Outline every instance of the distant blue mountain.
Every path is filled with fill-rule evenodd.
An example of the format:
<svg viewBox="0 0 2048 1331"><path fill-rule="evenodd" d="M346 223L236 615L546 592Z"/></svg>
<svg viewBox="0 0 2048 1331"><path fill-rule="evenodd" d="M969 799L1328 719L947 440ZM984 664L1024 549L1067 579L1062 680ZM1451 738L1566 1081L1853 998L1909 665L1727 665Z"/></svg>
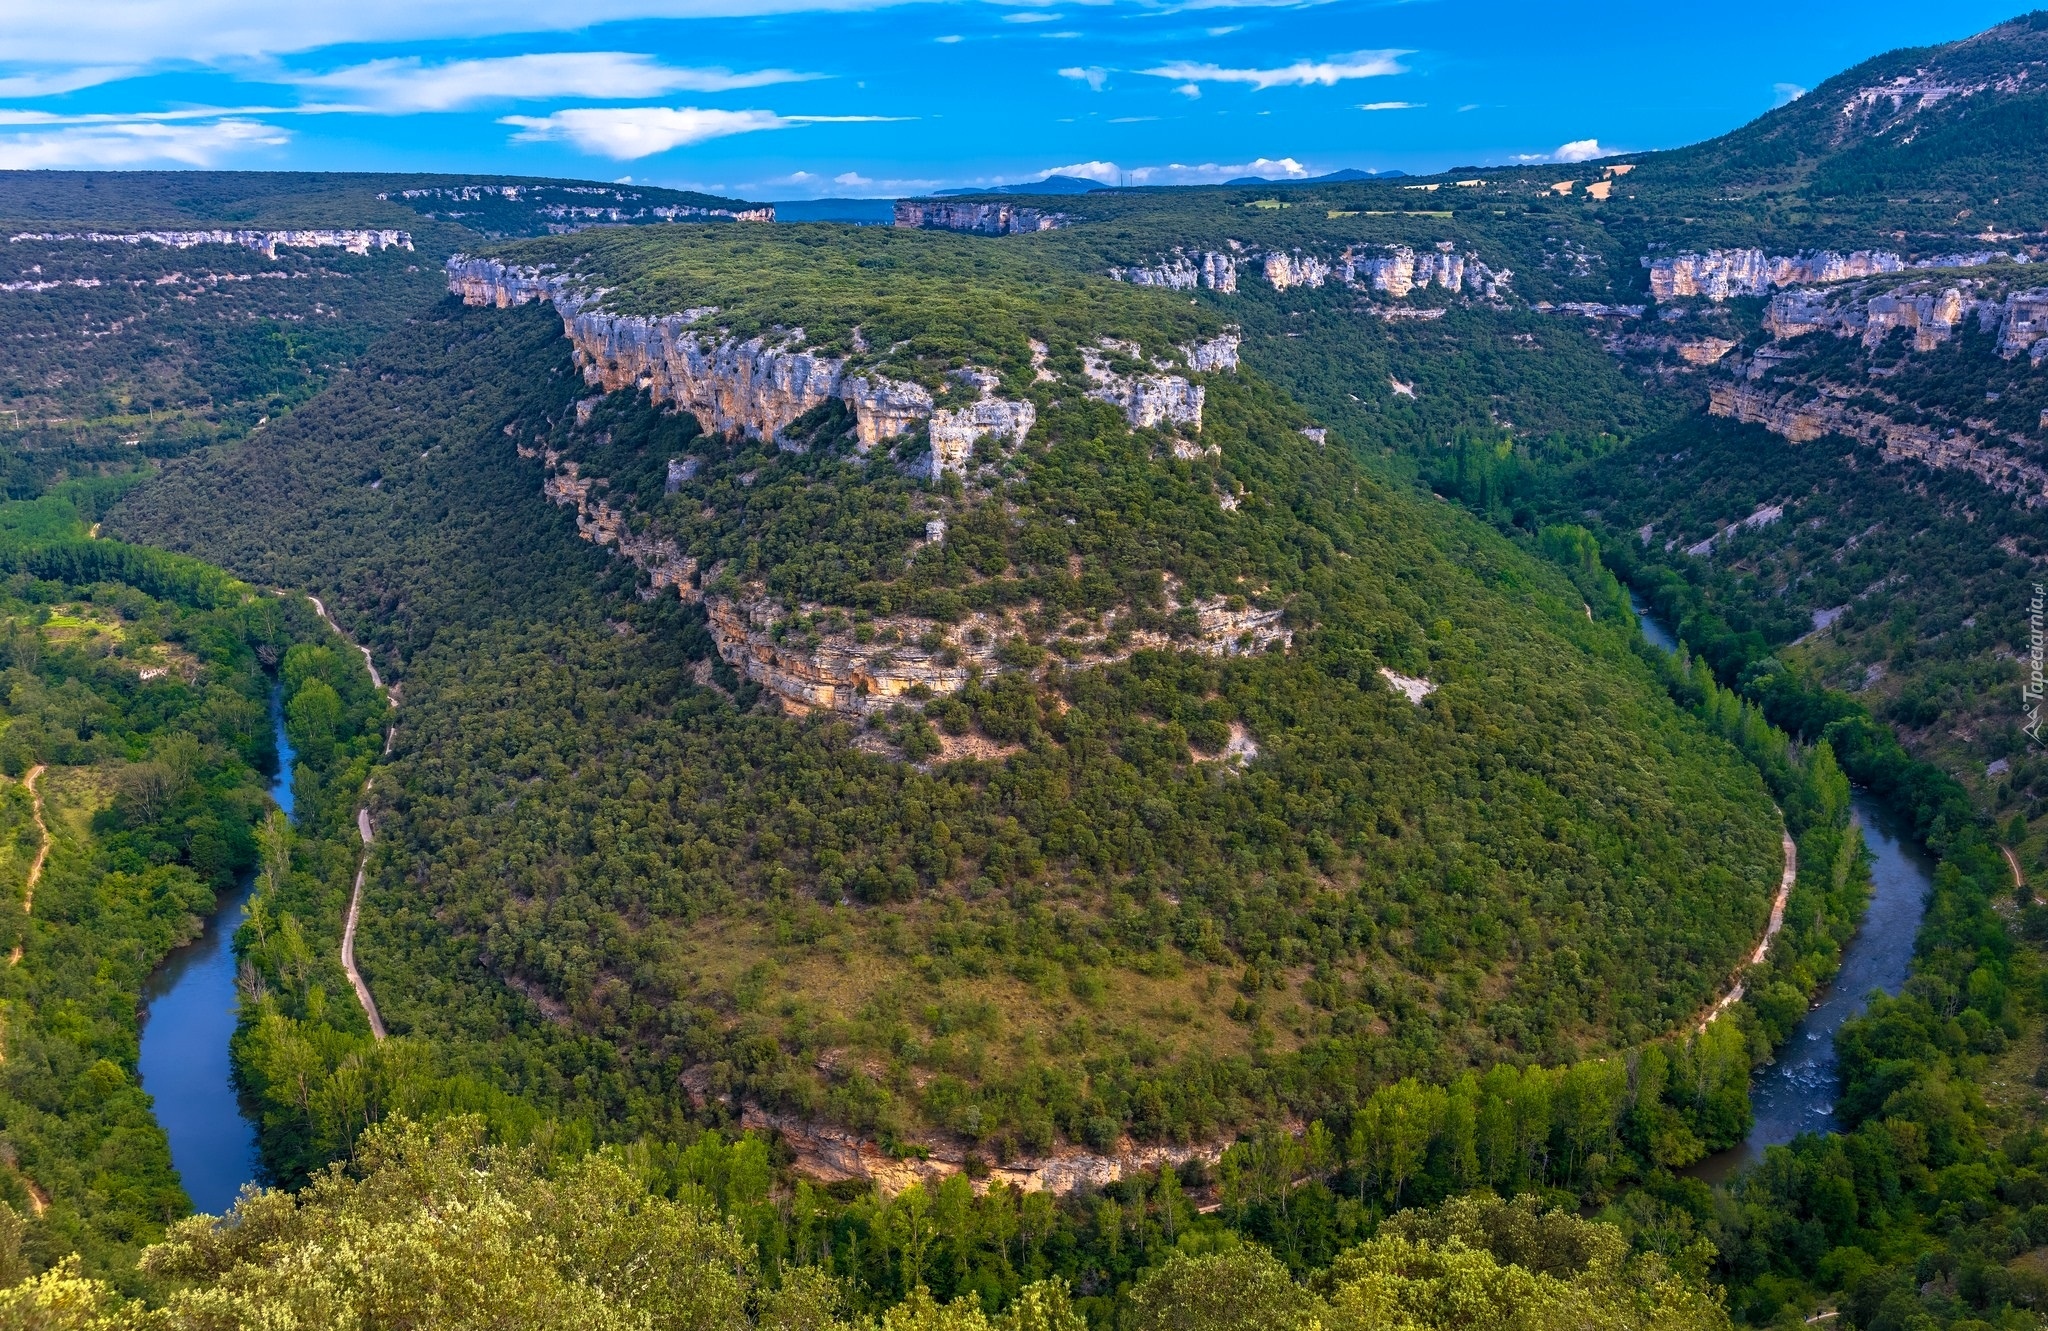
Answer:
<svg viewBox="0 0 2048 1331"><path fill-rule="evenodd" d="M1065 175L1053 174L1038 181L1006 186L989 187L957 188L935 191L933 197L946 197L978 195L1075 195L1110 188L1097 181Z"/></svg>
<svg viewBox="0 0 2048 1331"><path fill-rule="evenodd" d="M1251 176L1226 180L1225 185L1307 185L1405 177L1408 173L1398 169L1375 171L1356 169L1343 169L1319 176L1304 178L1270 178Z"/></svg>

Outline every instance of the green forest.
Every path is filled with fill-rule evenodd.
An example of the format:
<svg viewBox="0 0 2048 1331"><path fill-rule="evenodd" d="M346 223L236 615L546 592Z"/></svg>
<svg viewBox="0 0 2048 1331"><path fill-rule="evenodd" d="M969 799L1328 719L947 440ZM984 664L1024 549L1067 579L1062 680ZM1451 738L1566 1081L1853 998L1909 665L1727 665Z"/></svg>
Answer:
<svg viewBox="0 0 2048 1331"><path fill-rule="evenodd" d="M1959 251L1983 228L2039 231L2038 93L2027 84L1834 122L1845 98L1907 70L1984 81L2048 51L2038 16L1961 45L1880 56L1722 139L1667 153L1381 181L1098 192L1059 201L1064 226L1022 236L644 217L741 201L646 187L460 176L38 172L0 210L21 231L204 225L399 226L411 252L9 240L0 420L0 1327L753 1327L808 1331L1207 1331L1211 1328L2035 1328L2048 1308L2048 903L2048 765L2027 733L2019 669L2048 533L2030 496L1837 434L1796 441L1707 412L1731 381L1831 394L1896 422L1977 431L2038 462L2039 369L1997 349L1998 302L2030 285L2005 259L1951 277L1988 302L1930 351L1892 337L1772 336L1761 297L1650 301L1646 259L1716 246ZM440 266L454 252L565 274L616 316L679 314L705 342L759 338L968 403L975 368L1034 415L1022 437L935 472L925 426L865 448L836 397L767 440L587 379L553 308L464 308ZM239 935L234 1094L256 1129L262 1175L224 1217L194 1215L137 1069L145 982L238 883L253 889ZM1834 1126L1718 1171L1756 1123L1751 1089L1840 971L1872 892L1874 861L1852 811L1867 795L1935 865L1909 978L1836 1032ZM838 650L912 648L965 680L835 709L779 692L757 653ZM1392 245L1476 257L1495 287L1270 286L1266 253L1335 259ZM1143 428L1089 393L1091 363L1200 386L1201 420ZM1239 290L1144 288L1108 275L1182 251L1236 256ZM561 501L575 491L687 571L660 587ZM296 757L291 821L273 805L274 708ZM1267 639L1205 639L1201 612L1270 615ZM357 881L354 957L389 1035L374 1030L341 959ZM1192 344L1238 336L1241 366L1193 371ZM1671 654L1645 640L1635 603L1683 640ZM616 226L564 221L599 194Z"/></svg>

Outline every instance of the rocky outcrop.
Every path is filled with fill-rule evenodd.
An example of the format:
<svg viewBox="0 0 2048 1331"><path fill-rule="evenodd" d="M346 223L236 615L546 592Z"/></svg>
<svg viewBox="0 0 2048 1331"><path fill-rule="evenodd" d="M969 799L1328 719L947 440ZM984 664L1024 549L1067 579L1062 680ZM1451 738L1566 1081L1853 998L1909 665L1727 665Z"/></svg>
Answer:
<svg viewBox="0 0 2048 1331"><path fill-rule="evenodd" d="M1773 289L1803 285L1823 285L1916 269L1945 269L1974 267L1998 261L2030 262L2027 253L1975 252L1931 256L1909 263L1896 253L1871 249L1846 253L1824 250L1785 256L1768 256L1760 249L1736 249L1683 254L1657 258L1644 256L1640 262L1648 269L1651 295L1657 301L1699 296L1717 302L1731 297L1768 295Z"/></svg>
<svg viewBox="0 0 2048 1331"><path fill-rule="evenodd" d="M761 1134L777 1133L793 1151L796 1171L823 1182L865 1182L892 1196L915 1184L933 1184L965 1170L969 1147L953 1140L925 1143L922 1157L900 1158L883 1150L879 1144L848 1130L767 1111L752 1103L741 1109L740 1125ZM1222 1156L1219 1146L1139 1145L1126 1138L1119 1142L1115 1154L1095 1154L1071 1147L990 1164L985 1180L976 1180L977 1190L1000 1181L1020 1191L1060 1194L1098 1189L1131 1174L1178 1166L1194 1159L1213 1165Z"/></svg>
<svg viewBox="0 0 2048 1331"><path fill-rule="evenodd" d="M738 431L753 437L781 440L787 427L801 415L837 397L855 415L858 447L868 450L935 416L931 391L916 383L848 372L846 360L804 350L801 329L786 330L776 336L736 339L705 323L718 309L706 306L663 316L615 315L593 307L603 291L589 292L579 276L456 255L446 263L450 290L469 304L504 308L544 299L556 307L586 381L607 391L646 389L654 401L690 411L707 431ZM983 402L970 409L966 425L985 433L1001 428L1028 430L1036 412L1028 403L998 403L985 388Z"/></svg>
<svg viewBox="0 0 2048 1331"><path fill-rule="evenodd" d="M1241 336L1237 331L1227 331L1214 338L1185 345L1180 348L1190 369L1197 372L1235 371L1238 367Z"/></svg>
<svg viewBox="0 0 2048 1331"><path fill-rule="evenodd" d="M180 249L212 244L234 245L255 250L274 260L278 248L339 248L359 256L389 248L413 249L412 239L407 231L384 229L315 229L172 230L112 233L92 231L73 233L20 233L10 236L10 241L117 243L132 245L153 244Z"/></svg>
<svg viewBox="0 0 2048 1331"><path fill-rule="evenodd" d="M555 450L519 443L519 455L544 461L543 492L551 501L575 509L578 533L635 564L650 576L642 596L651 599L672 590L684 600L702 601L717 652L738 672L795 708L861 715L906 698L955 693L974 676L1001 673L1000 644L1027 632L1024 618L1035 606L971 614L952 624L906 615L878 617L856 625L824 606L804 606L795 615L758 591L735 596L699 591L698 564L671 541L633 528L629 515L604 499L605 480L581 476L579 464ZM1238 598L1180 599L1178 584L1168 579L1166 611L1192 611L1192 634L1182 637L1125 623L1134 613L1124 608L1107 611L1096 634L1072 641L1072 665L1109 665L1142 650L1181 649L1222 656L1253 653L1292 643L1281 607L1261 607ZM944 540L945 520L936 517L927 523L927 540ZM670 476L692 471L681 458L670 464Z"/></svg>
<svg viewBox="0 0 2048 1331"><path fill-rule="evenodd" d="M1380 253L1368 254L1347 250L1336 265L1337 274L1346 284L1364 286L1400 298L1433 282L1445 290L1455 293L1463 290L1467 256L1455 253L1451 242L1443 242L1433 251L1417 252L1405 246L1381 247Z"/></svg>
<svg viewBox="0 0 2048 1331"><path fill-rule="evenodd" d="M543 494L555 503L575 508L578 532L593 543L610 547L649 574L651 585L642 593L648 600L672 587L688 599L698 563L681 553L672 541L633 531L626 515L592 492L605 486L603 479L581 478L577 462L563 459L558 452L519 445L520 456L543 458L548 469L543 481ZM675 477L678 463L670 463L670 476Z"/></svg>
<svg viewBox="0 0 2048 1331"><path fill-rule="evenodd" d="M1775 295L1765 311L1764 326L1776 339L1787 339L1826 330L1842 337L1858 336L1867 347L1877 347L1896 328L1911 331L1915 351L1929 352L1947 340L1974 306L1956 286L1936 290L1905 287L1863 298L1830 299L1827 293L1803 288Z"/></svg>
<svg viewBox="0 0 2048 1331"><path fill-rule="evenodd" d="M1997 490L2014 495L2031 508L2048 501L2048 471L2004 442L1973 431L1899 420L1848 400L1831 386L1773 385L1742 377L1714 384L1710 390L1709 413L1763 426L1797 444L1838 433L1880 450L1887 458L1915 460L1931 467L1966 470Z"/></svg>
<svg viewBox="0 0 2048 1331"><path fill-rule="evenodd" d="M1192 290L1198 287L1232 294L1237 288L1236 262L1232 256L1219 252L1188 251L1176 246L1171 253L1152 266L1113 267L1108 270L1111 278L1136 285L1160 287L1177 290Z"/></svg>
<svg viewBox="0 0 2048 1331"><path fill-rule="evenodd" d="M894 211L894 227L909 229L938 229L994 235L1029 233L1053 229L1066 225L1070 219L1063 213L1005 202L993 203L967 203L925 199L897 201Z"/></svg>
<svg viewBox="0 0 2048 1331"><path fill-rule="evenodd" d="M2013 293L1997 306L1999 335L1998 348L2000 355L2009 359L2025 351L2037 366L2048 352L2048 291L2035 290Z"/></svg>
<svg viewBox="0 0 2048 1331"><path fill-rule="evenodd" d="M1322 258L1313 255L1291 254L1274 252L1266 255L1263 261L1263 272L1269 284L1278 292L1297 287L1320 288L1332 273L1331 265Z"/></svg>
<svg viewBox="0 0 2048 1331"><path fill-rule="evenodd" d="M977 441L990 436L1020 447L1035 422L1035 406L1029 401L1007 401L994 395L999 383L997 375L985 370L972 369L955 372L954 377L977 388L980 397L969 407L955 409L943 408L932 410L929 429L931 478L937 481L946 470L963 471Z"/></svg>
<svg viewBox="0 0 2048 1331"><path fill-rule="evenodd" d="M1121 373L1112 367L1104 351L1137 352L1134 345L1103 338L1102 349L1082 348L1084 370L1092 385L1086 392L1087 397L1118 405L1134 429L1186 423L1199 431L1206 390L1181 376L1163 373Z"/></svg>

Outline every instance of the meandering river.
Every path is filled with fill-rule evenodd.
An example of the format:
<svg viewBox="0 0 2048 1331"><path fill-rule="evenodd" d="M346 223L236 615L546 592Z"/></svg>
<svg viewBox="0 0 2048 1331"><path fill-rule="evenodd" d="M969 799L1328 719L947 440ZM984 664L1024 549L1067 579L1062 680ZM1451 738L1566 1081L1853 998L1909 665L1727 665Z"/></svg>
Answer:
<svg viewBox="0 0 2048 1331"><path fill-rule="evenodd" d="M1841 970L1780 1048L1776 1060L1755 1074L1752 1084L1753 1129L1740 1145L1707 1158L1684 1172L1715 1182L1760 1159L1768 1146L1788 1143L1801 1133L1832 1131L1837 1083L1834 1035L1844 1022L1861 1011L1873 990L1897 995L1906 980L1915 939L1932 885L1933 862L1903 823L1862 789L1852 794L1855 820L1871 855L1872 895L1864 918L1845 951ZM1630 601L1646 639L1665 652L1677 651L1676 637L1631 592Z"/></svg>
<svg viewBox="0 0 2048 1331"><path fill-rule="evenodd" d="M256 1178L259 1164L255 1126L243 1113L232 1079L229 1043L237 1022L236 962L231 942L242 922L255 879L252 873L238 882L196 939L168 956L145 989L139 1067L143 1087L153 1098L156 1117L168 1136L173 1162L197 1211L214 1214L228 1210L242 1186ZM271 709L280 767L270 794L289 818L294 814L291 778L294 754L285 733L279 695L273 691Z"/></svg>

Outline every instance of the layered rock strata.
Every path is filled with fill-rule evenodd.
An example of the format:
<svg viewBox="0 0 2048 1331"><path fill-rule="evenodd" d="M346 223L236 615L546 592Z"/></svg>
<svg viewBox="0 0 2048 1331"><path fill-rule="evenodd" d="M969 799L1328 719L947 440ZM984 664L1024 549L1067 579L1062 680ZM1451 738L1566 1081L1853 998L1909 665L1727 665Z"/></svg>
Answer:
<svg viewBox="0 0 2048 1331"><path fill-rule="evenodd" d="M93 231L73 233L20 233L10 236L10 241L117 243L133 245L154 244L182 250L208 244L234 245L255 250L274 260L278 248L339 248L359 256L389 248L414 249L409 232L386 229L292 229L260 230L238 229L234 230L174 230L110 233Z"/></svg>
<svg viewBox="0 0 2048 1331"><path fill-rule="evenodd" d="M757 1132L779 1132L795 1153L795 1169L807 1176L827 1183L855 1181L870 1183L892 1196L915 1184L932 1185L966 1169L967 1147L955 1142L927 1143L924 1157L903 1159L885 1152L878 1144L850 1131L764 1110L751 1103L741 1107L740 1124ZM976 1180L977 1191L1000 1181L1020 1191L1060 1194L1099 1189L1128 1175L1179 1166L1195 1159L1211 1165L1221 1158L1219 1146L1138 1145L1125 1138L1113 1154L1096 1154L1073 1148L1017 1157L991 1165L986 1180Z"/></svg>
<svg viewBox="0 0 2048 1331"><path fill-rule="evenodd" d="M1028 233L1054 229L1066 225L1069 220L1065 214L1038 208L1007 203L959 203L926 199L897 201L894 210L894 227L909 229L937 229L993 235Z"/></svg>
<svg viewBox="0 0 2048 1331"><path fill-rule="evenodd" d="M1118 405L1133 428L1157 427L1163 425L1187 424L1199 431L1206 390L1181 376L1164 373L1121 373L1112 367L1103 351L1123 351L1127 347L1104 338L1103 349L1082 348L1084 371L1092 384L1085 396Z"/></svg>
<svg viewBox="0 0 2048 1331"><path fill-rule="evenodd" d="M1787 256L1769 256L1760 249L1713 250L1640 260L1649 271L1650 295L1659 302L1686 297L1702 297L1716 302L1739 296L1760 296L1782 287L1829 284L1916 269L1941 269L1974 267L2001 260L2029 262L2028 254L1989 252L1932 256L1910 263L1894 252L1869 250L1845 253L1823 250Z"/></svg>
<svg viewBox="0 0 2048 1331"><path fill-rule="evenodd" d="M1744 376L1714 384L1710 390L1709 413L1759 425L1797 444L1837 433L1878 449L1888 458L1914 460L1929 466L1967 471L1993 488L2013 495L2030 508L2048 501L2048 471L2020 452L2033 446L2025 439L2000 440L1985 432L1903 421L1846 400L1847 393L1830 385L1810 386L1763 383Z"/></svg>
<svg viewBox="0 0 2048 1331"><path fill-rule="evenodd" d="M543 299L555 305L586 381L607 391L645 389L654 401L690 411L707 431L737 431L752 437L782 441L784 429L807 412L837 397L855 416L858 446L868 450L936 416L931 391L916 383L848 372L846 360L804 350L802 330L741 340L700 324L718 312L710 306L662 316L615 315L593 307L601 292L587 293L576 275L513 266L457 255L447 262L450 290L468 304L505 308ZM983 400L946 427L957 440L959 430L1028 432L1036 413L1029 403L999 401L984 387Z"/></svg>
<svg viewBox="0 0 2048 1331"><path fill-rule="evenodd" d="M964 472L977 440L990 436L1014 446L1021 446L1035 422L1035 407L1030 401L1009 401L996 396L999 378L989 371L972 369L955 372L954 377L977 388L979 400L965 408L936 408L930 413L930 478L937 481L946 470Z"/></svg>

